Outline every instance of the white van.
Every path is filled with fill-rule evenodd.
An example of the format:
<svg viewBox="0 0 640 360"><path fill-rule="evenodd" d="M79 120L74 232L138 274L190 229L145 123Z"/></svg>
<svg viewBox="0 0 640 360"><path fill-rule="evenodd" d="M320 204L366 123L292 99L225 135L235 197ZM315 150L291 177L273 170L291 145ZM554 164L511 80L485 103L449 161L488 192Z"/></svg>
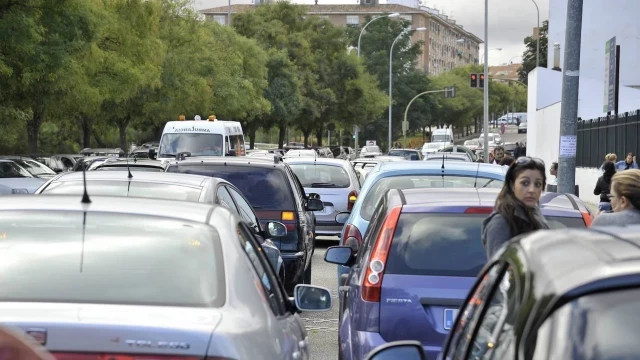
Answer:
<svg viewBox="0 0 640 360"><path fill-rule="evenodd" d="M441 129L437 129L433 130L431 137L431 142L424 144L421 151L426 157L426 154L438 152L441 149L454 144L454 135L451 128L445 128Z"/></svg>
<svg viewBox="0 0 640 360"><path fill-rule="evenodd" d="M240 122L218 120L212 115L206 120L200 120L198 115L195 120L184 120L184 116L180 116L180 120L167 122L163 131L158 150L157 159L161 160L166 159L174 159L178 153L189 152L191 157L200 156L245 156L245 143L242 128Z"/></svg>

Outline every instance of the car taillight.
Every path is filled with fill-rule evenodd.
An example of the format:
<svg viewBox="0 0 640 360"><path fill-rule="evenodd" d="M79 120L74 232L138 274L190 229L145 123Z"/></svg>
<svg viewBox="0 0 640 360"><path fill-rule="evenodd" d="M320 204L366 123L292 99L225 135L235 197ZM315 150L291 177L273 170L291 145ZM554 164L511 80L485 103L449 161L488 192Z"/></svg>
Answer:
<svg viewBox="0 0 640 360"><path fill-rule="evenodd" d="M355 225L351 224L347 224L344 233L344 239L343 245L348 246L352 248L354 253L358 253L357 252L362 242L362 238L361 234L359 230Z"/></svg>
<svg viewBox="0 0 640 360"><path fill-rule="evenodd" d="M582 216L583 219L587 228L589 228L590 227L592 222L592 218L590 214L587 212L581 212Z"/></svg>
<svg viewBox="0 0 640 360"><path fill-rule="evenodd" d="M202 358L198 357L163 355L149 355L127 354L90 353L80 353L60 352L51 353L56 360L202 360ZM216 358L207 357L207 360L225 360L222 358L214 357Z"/></svg>
<svg viewBox="0 0 640 360"><path fill-rule="evenodd" d="M357 191L354 190L349 193L348 198L347 209L348 211L352 211L354 205L357 199Z"/></svg>
<svg viewBox="0 0 640 360"><path fill-rule="evenodd" d="M493 212L493 208L491 207L470 207L466 209L464 213L467 214L489 214Z"/></svg>
<svg viewBox="0 0 640 360"><path fill-rule="evenodd" d="M392 209L385 219L380 231L376 239L371 256L367 264L362 290L362 296L363 300L373 302L379 302L381 294L381 287L384 271L388 256L391 244L396 228L401 211L402 206L397 206Z"/></svg>

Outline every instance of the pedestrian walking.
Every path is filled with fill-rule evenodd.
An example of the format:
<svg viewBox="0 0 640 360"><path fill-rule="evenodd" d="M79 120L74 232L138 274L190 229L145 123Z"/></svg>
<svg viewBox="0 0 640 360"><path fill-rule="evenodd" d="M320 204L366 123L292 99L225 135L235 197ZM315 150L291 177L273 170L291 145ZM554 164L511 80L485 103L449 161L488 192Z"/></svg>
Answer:
<svg viewBox="0 0 640 360"><path fill-rule="evenodd" d="M610 153L605 156L605 162L608 161L614 163L614 168L617 161L617 155L613 153ZM604 162L602 166L601 164L600 171L603 172L604 170L603 168Z"/></svg>
<svg viewBox="0 0 640 360"><path fill-rule="evenodd" d="M514 151L513 152L514 158L516 159L520 157L521 155L522 150L521 145L519 142L516 142Z"/></svg>
<svg viewBox="0 0 640 360"><path fill-rule="evenodd" d="M610 197L612 176L616 174L615 164L610 161L606 161L602 166L604 174L598 178L597 182L594 189L594 195L600 195L599 210L601 212L611 212L612 210Z"/></svg>
<svg viewBox="0 0 640 360"><path fill-rule="evenodd" d="M606 226L619 226L636 225L640 224L640 170L636 169L616 172L612 177L610 192L610 198L612 213L604 213L596 216L592 223L591 227Z"/></svg>
<svg viewBox="0 0 640 360"><path fill-rule="evenodd" d="M634 169L638 169L638 164L637 166L635 155L634 157L633 153L629 152L626 157L625 160L622 160L616 163L615 166L618 171L625 170Z"/></svg>
<svg viewBox="0 0 640 360"><path fill-rule="evenodd" d="M501 135L504 135L506 128L505 123L501 123L500 128Z"/></svg>
<svg viewBox="0 0 640 360"><path fill-rule="evenodd" d="M536 230L550 228L539 207L539 199L546 184L546 172L544 162L540 159L529 157L520 157L508 169L503 187L496 201L494 210L488 218L483 221L482 232L482 240L489 258L493 256L497 251L513 237Z"/></svg>
<svg viewBox="0 0 640 360"><path fill-rule="evenodd" d="M558 164L557 162L553 162L550 168L550 174L551 176L548 182L549 185L557 185L557 178Z"/></svg>
<svg viewBox="0 0 640 360"><path fill-rule="evenodd" d="M500 163L505 156L505 151L503 146L498 146L494 148L493 155L493 159L489 162L495 164L500 164Z"/></svg>

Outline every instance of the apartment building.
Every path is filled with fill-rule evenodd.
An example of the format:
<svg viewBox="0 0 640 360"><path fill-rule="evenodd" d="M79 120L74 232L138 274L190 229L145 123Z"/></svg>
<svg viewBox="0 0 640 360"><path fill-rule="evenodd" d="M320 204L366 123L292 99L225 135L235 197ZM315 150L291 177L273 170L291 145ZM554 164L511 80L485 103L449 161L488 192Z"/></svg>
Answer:
<svg viewBox="0 0 640 360"><path fill-rule="evenodd" d="M522 63L512 63L510 64L506 64L494 66L489 66L489 76L493 79L506 81L511 80L519 80L518 70L522 67Z"/></svg>
<svg viewBox="0 0 640 360"><path fill-rule="evenodd" d="M409 6L402 4L378 4L376 0L361 0L361 4L349 5L299 5L306 7L308 15L322 17L339 26L364 26L367 18L393 13L400 13L400 18L410 21L413 28L425 27L428 31L420 32L413 32L412 41L424 41L423 54L419 57L417 67L431 75L437 75L458 66L463 66L469 64L479 64L479 47L482 42L478 37L467 31L453 20L433 9L417 5ZM228 24L227 16L229 11L228 5L214 8L200 10L207 20L214 21L224 25ZM231 21L233 21L233 14L249 11L260 5L249 4L231 5Z"/></svg>

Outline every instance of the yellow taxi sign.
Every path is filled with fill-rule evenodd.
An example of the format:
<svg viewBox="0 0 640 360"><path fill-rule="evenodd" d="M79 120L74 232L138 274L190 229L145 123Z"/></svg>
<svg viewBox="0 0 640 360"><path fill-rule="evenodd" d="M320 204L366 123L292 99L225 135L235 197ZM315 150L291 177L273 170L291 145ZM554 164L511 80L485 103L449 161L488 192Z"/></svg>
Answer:
<svg viewBox="0 0 640 360"><path fill-rule="evenodd" d="M352 195L349 197L349 201L351 202L355 202L357 199L358 198L354 195Z"/></svg>
<svg viewBox="0 0 640 360"><path fill-rule="evenodd" d="M178 121L185 121L185 116L183 115L179 115L178 117Z"/></svg>
<svg viewBox="0 0 640 360"><path fill-rule="evenodd" d="M215 115L210 115L208 119L210 121L215 121L217 120Z"/></svg>

